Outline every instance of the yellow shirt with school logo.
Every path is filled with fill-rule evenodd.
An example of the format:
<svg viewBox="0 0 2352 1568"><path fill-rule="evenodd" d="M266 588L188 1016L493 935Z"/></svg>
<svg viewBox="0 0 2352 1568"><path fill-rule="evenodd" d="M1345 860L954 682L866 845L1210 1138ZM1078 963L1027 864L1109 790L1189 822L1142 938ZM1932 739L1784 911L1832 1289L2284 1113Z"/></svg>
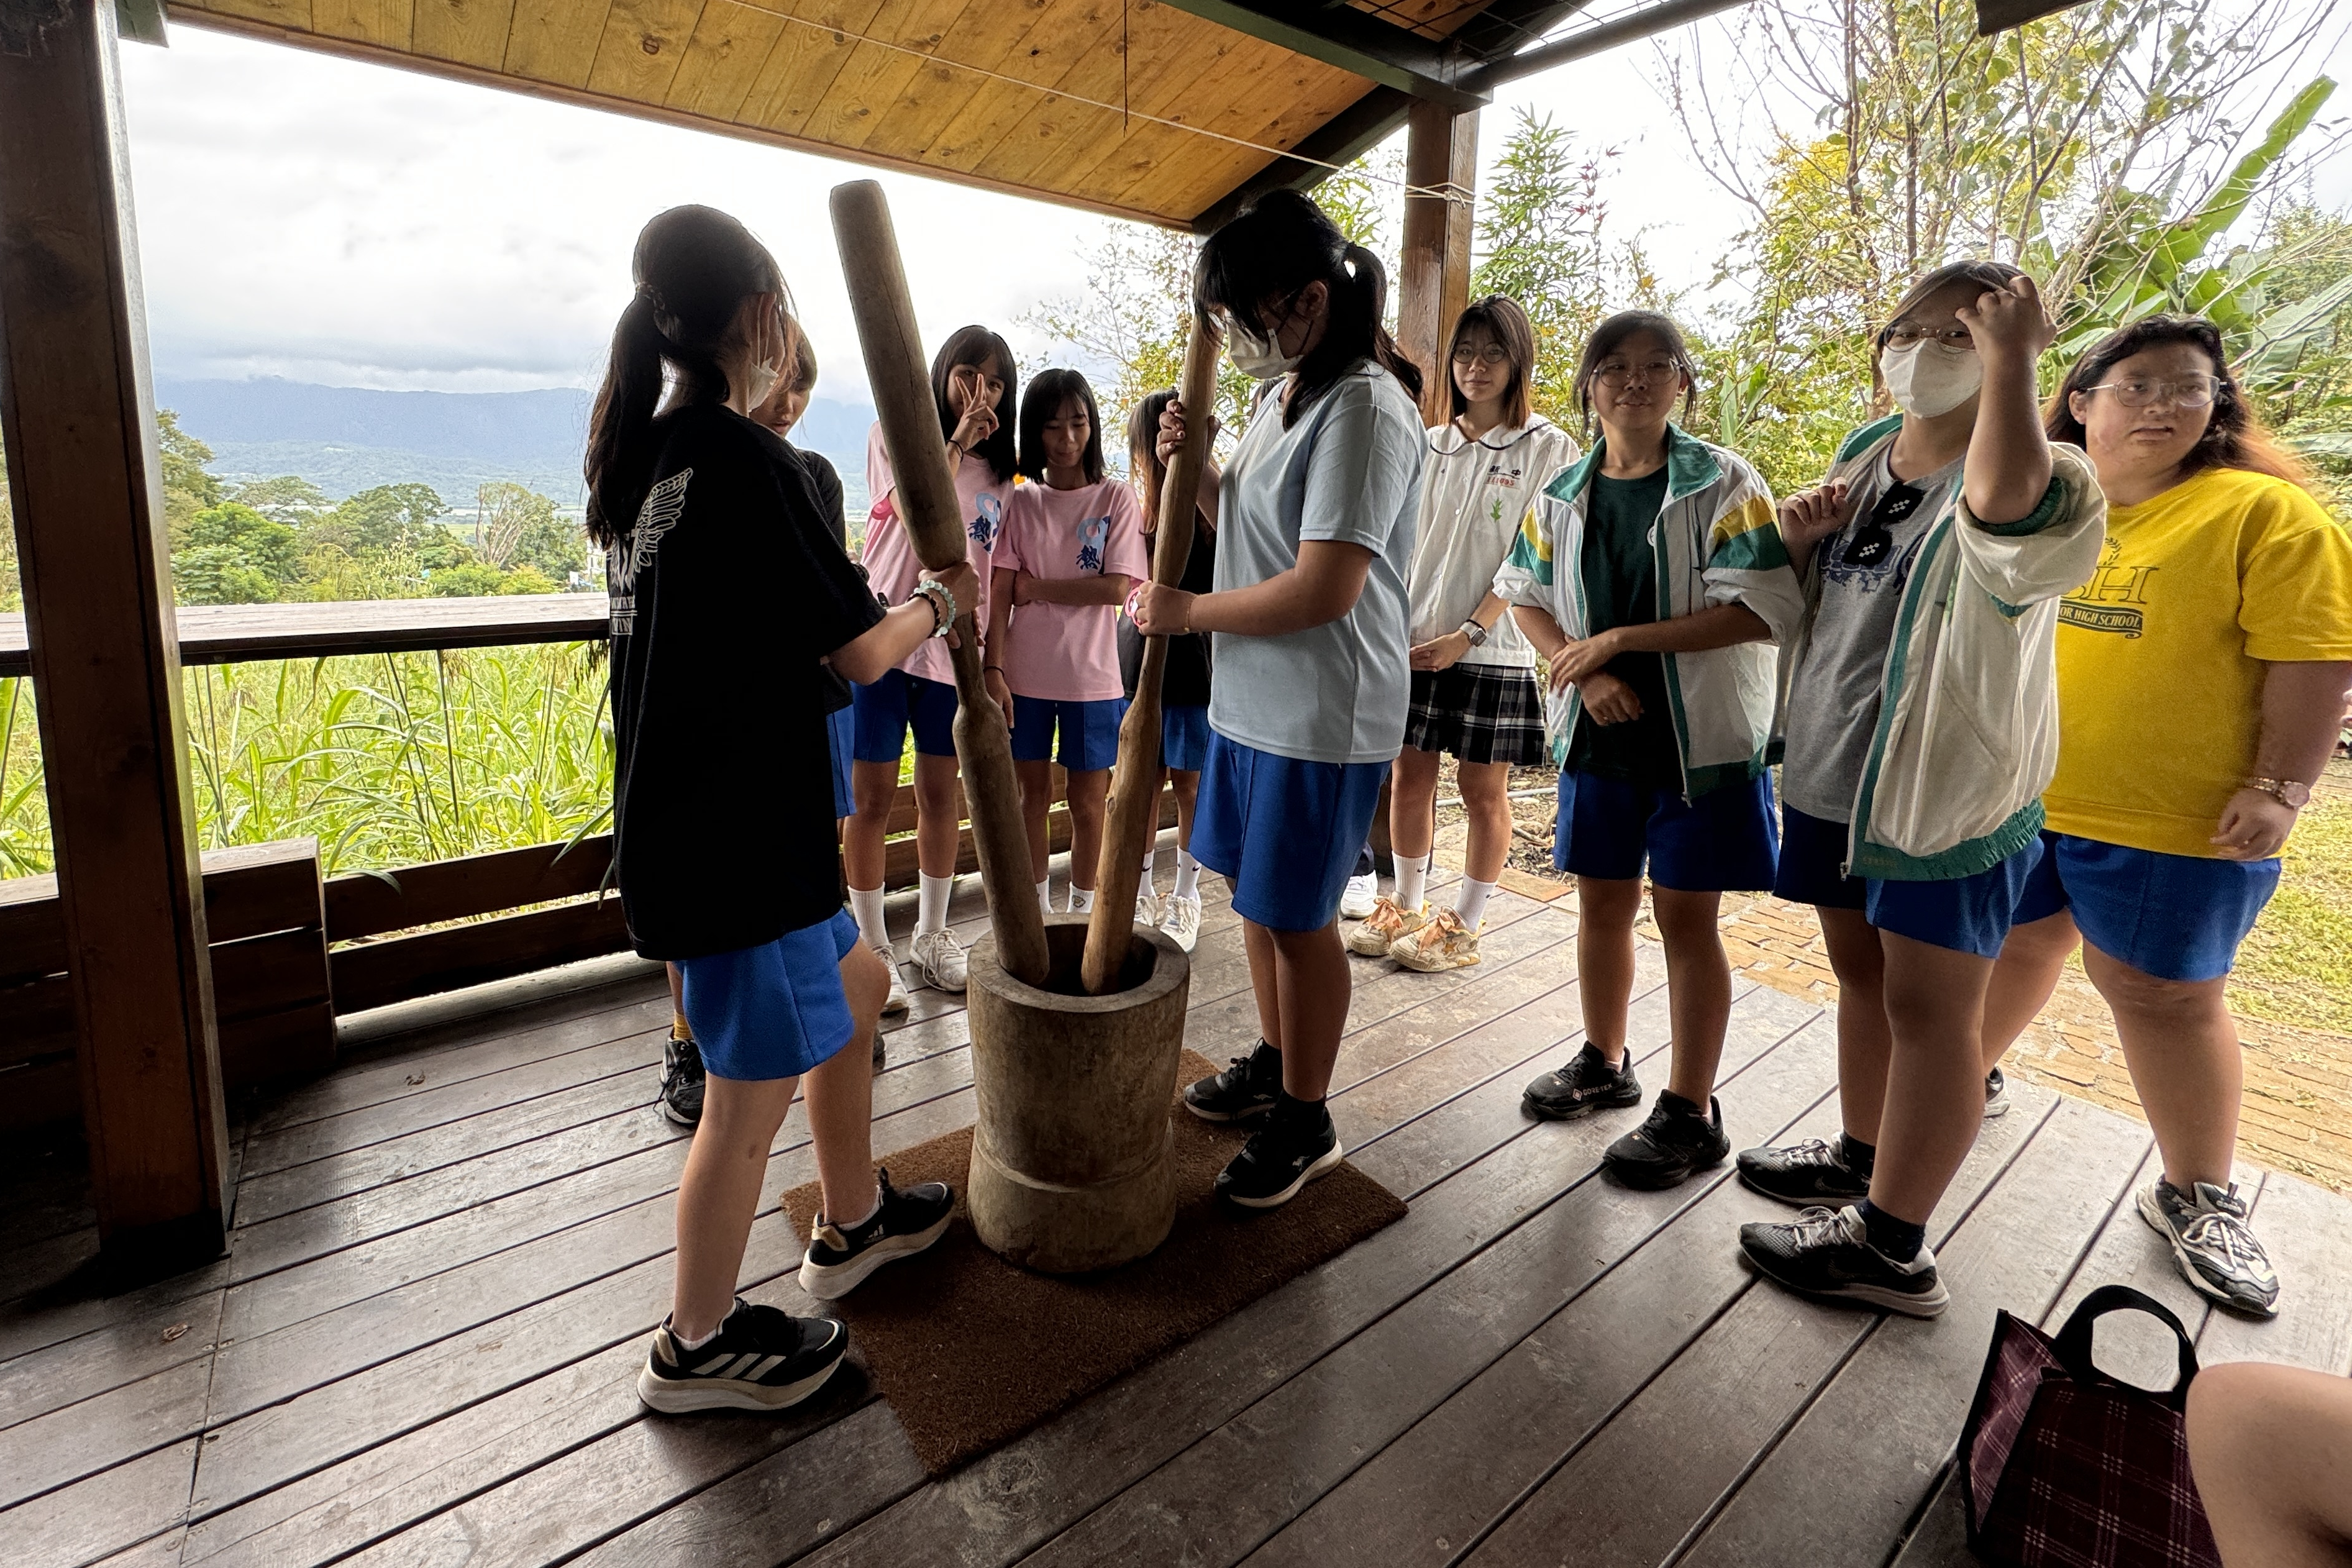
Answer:
<svg viewBox="0 0 2352 1568"><path fill-rule="evenodd" d="M2055 775L2043 799L2051 829L2063 833L2166 854L2212 858L2210 839L2228 800L2254 770L2266 663L2352 660L2352 537L2302 489L2281 479L2242 470L2210 468L2138 505L2111 508L2099 568L2063 602L2056 645L2062 743Z"/></svg>

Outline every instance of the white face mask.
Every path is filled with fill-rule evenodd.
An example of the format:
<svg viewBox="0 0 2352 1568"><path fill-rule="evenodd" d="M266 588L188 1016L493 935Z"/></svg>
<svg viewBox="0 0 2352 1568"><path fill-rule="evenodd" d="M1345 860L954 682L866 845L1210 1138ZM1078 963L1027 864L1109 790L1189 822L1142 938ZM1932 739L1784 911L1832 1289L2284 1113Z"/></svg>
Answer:
<svg viewBox="0 0 2352 1568"><path fill-rule="evenodd" d="M1281 353L1277 337L1263 335L1236 319L1230 322L1227 342L1229 358L1236 369L1255 379L1266 380L1293 372L1303 360L1304 354L1285 355Z"/></svg>
<svg viewBox="0 0 2352 1568"><path fill-rule="evenodd" d="M781 372L774 366L756 363L747 367L746 374L751 408L757 408L764 405L781 377Z"/></svg>
<svg viewBox="0 0 2352 1568"><path fill-rule="evenodd" d="M1957 408L1979 390L1982 380L1982 362L1973 348L1960 348L1924 339L1906 349L1890 344L1882 351L1880 363L1881 375L1894 402L1906 413L1922 417L1935 417Z"/></svg>

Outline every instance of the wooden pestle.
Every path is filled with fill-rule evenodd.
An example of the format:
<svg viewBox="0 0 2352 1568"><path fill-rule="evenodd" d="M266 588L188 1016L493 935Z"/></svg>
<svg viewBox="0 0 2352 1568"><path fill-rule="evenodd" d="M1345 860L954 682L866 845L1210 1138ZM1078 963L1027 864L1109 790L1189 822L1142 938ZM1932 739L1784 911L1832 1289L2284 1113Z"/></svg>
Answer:
<svg viewBox="0 0 2352 1568"><path fill-rule="evenodd" d="M833 188L830 207L854 317L894 479L898 513L919 558L929 570L947 570L968 560L965 531L887 199L877 182L857 180ZM1009 974L1030 985L1045 986L1051 970L1042 915L1036 901L1006 718L985 689L976 605L960 605L952 659L959 701L953 733L999 963Z"/></svg>
<svg viewBox="0 0 2352 1568"><path fill-rule="evenodd" d="M1096 902L1089 920L1080 973L1089 995L1115 990L1131 946L1142 853L1157 828L1162 720L1161 694L1168 638L1146 637L1135 693L1120 728L1118 759L1098 866ZM1180 396L1186 414L1186 436L1171 458L1160 493L1151 573L1154 583L1172 587L1181 581L1193 539L1199 489L1209 452L1221 334L1213 321L1196 310L1186 352Z"/></svg>

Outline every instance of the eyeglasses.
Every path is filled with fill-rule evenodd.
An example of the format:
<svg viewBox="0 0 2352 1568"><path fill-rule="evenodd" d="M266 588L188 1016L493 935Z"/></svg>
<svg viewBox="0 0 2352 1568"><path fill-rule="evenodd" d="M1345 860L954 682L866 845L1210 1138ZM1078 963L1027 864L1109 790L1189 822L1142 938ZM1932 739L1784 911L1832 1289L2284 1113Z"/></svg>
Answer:
<svg viewBox="0 0 2352 1568"><path fill-rule="evenodd" d="M1886 329L1884 340L1888 346L1909 348L1931 339L1948 347L1962 349L1973 348L1973 341L1969 329L1957 324L1940 328L1932 328L1911 322L1899 322Z"/></svg>
<svg viewBox="0 0 2352 1568"><path fill-rule="evenodd" d="M2161 381L2135 377L2119 380L2081 389L2085 393L2110 392L2124 407L2138 409L2162 405L2187 409L2202 408L2218 401L2223 388L2216 377L2199 375L2177 381Z"/></svg>
<svg viewBox="0 0 2352 1568"><path fill-rule="evenodd" d="M1925 500L1925 491L1913 484L1896 483L1882 493L1866 521L1853 533L1839 556L1842 565L1864 567L1875 566L1893 548L1892 526L1908 518Z"/></svg>
<svg viewBox="0 0 2352 1568"><path fill-rule="evenodd" d="M1647 384L1672 380L1682 374L1683 366L1677 362L1667 360L1654 360L1639 364L1613 362L1605 363L1595 372L1595 380L1613 390L1621 390L1635 384Z"/></svg>
<svg viewBox="0 0 2352 1568"><path fill-rule="evenodd" d="M1452 363L1462 365L1482 363L1491 367L1500 366L1507 363L1509 356L1506 348L1499 343L1489 342L1481 347L1472 342L1465 342L1454 345L1451 353Z"/></svg>

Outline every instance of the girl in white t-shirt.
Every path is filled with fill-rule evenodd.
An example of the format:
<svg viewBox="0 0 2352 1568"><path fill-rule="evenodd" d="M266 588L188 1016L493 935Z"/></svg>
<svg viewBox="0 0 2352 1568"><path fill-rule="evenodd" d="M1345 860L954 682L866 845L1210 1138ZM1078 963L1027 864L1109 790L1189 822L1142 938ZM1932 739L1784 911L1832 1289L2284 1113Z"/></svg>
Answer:
<svg viewBox="0 0 2352 1568"><path fill-rule="evenodd" d="M951 666L943 649L928 644L876 683L854 687L853 815L842 837L850 901L863 940L890 965L889 1011L904 1011L908 1004L885 927L883 910L884 843L909 728L913 731L919 886L918 920L910 954L927 984L948 992L965 989L967 964L960 942L945 923L959 845L961 815L952 724L958 702ZM966 326L951 335L932 362L931 384L967 534L968 558L984 585L976 624L985 626L992 556L1016 478L1014 431L1018 367L1003 338L982 326ZM899 517L893 477L877 423L869 435L866 472L871 504L861 556L873 587L888 603L904 597L921 569Z"/></svg>
<svg viewBox="0 0 2352 1568"><path fill-rule="evenodd" d="M990 692L1010 715L1013 745L1040 907L1049 913L1047 821L1056 731L1072 824L1070 911L1091 910L1110 776L1125 708L1117 647L1118 607L1149 571L1136 497L1129 486L1106 473L1096 399L1084 376L1072 369L1042 372L1028 387L1020 416L1020 470L1026 482L1016 487L995 552L985 664Z"/></svg>

